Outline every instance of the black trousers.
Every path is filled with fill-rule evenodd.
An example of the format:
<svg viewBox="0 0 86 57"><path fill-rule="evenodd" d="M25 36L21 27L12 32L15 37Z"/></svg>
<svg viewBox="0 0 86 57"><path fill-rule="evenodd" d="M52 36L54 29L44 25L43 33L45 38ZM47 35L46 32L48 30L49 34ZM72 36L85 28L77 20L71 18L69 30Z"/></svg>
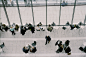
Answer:
<svg viewBox="0 0 86 57"><path fill-rule="evenodd" d="M13 31L11 31L13 36L14 34L15 36L15 32Z"/></svg>
<svg viewBox="0 0 86 57"><path fill-rule="evenodd" d="M46 40L46 43L45 44L49 43L51 40Z"/></svg>

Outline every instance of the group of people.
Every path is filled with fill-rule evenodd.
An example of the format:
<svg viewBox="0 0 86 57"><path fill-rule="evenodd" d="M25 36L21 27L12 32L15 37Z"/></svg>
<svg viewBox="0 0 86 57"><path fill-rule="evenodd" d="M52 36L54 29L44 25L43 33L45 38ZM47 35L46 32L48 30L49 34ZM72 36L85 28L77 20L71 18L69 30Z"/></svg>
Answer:
<svg viewBox="0 0 86 57"><path fill-rule="evenodd" d="M33 33L31 34L35 33L35 29L38 31L44 31L46 30L42 27L42 23L40 21L37 25L37 27L34 27L30 22L29 24L27 23L24 25L20 26L19 25L14 23L9 27L5 24L0 23L0 29L2 32L6 31L6 33L9 29L11 33L12 31L12 35L15 35L16 34L15 31L19 31L19 27L20 27L20 33L23 35L25 35L25 33L28 29L29 30ZM47 28L47 30L51 32L53 29L53 28L50 24Z"/></svg>
<svg viewBox="0 0 86 57"><path fill-rule="evenodd" d="M20 26L14 23L10 26L12 27L8 27L7 25L0 23L0 29L3 33L4 30L7 32L9 28L12 33L12 35L13 35L17 34L14 32L19 30L19 26L20 28L20 33L23 35L25 35L25 33L28 29L29 30L33 33L31 34L35 33L35 29L37 31L44 31L46 30L42 27L42 23L40 21L37 25L37 27L34 27L30 22L29 24L27 23L24 25ZM53 26L57 25L53 22L51 25L50 23L48 27L47 25L47 31L52 32L53 28ZM66 25L69 25L72 31L75 27L76 28L79 29L80 27L79 26L75 24L76 25L72 25L67 22ZM66 28L67 27L63 27L61 28L65 30Z"/></svg>
<svg viewBox="0 0 86 57"><path fill-rule="evenodd" d="M69 45L70 41L68 40L67 39L63 45L62 42L63 41L58 40L55 44L56 47L57 45L58 49L57 48L56 53L59 53L63 51L64 49L65 53L67 53L69 56L71 53L71 49Z"/></svg>
<svg viewBox="0 0 86 57"><path fill-rule="evenodd" d="M71 55L71 49L69 45L70 41L68 40L67 39L63 45L62 42L63 41L58 40L57 42L56 40L55 46L57 46L56 54L57 53L59 53L63 51L64 49L65 53L67 53L69 55ZM30 45L31 44L29 44L23 47L23 52L28 53L29 51L33 53L35 53L37 50L35 46L36 46L36 41L33 41L35 42ZM48 36L45 36L46 41L45 44L46 46L48 42L48 44L49 44L51 40L51 37L47 35Z"/></svg>
<svg viewBox="0 0 86 57"><path fill-rule="evenodd" d="M30 45L31 44L27 44L27 45L22 48L24 49L22 49L24 53L29 53L27 52L35 53L37 51L36 46L36 41L33 41L35 42Z"/></svg>

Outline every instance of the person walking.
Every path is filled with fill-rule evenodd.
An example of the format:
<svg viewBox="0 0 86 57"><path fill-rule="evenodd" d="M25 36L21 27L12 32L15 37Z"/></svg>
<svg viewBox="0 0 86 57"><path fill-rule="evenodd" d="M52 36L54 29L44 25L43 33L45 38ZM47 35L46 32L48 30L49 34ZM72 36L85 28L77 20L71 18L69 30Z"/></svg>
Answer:
<svg viewBox="0 0 86 57"><path fill-rule="evenodd" d="M49 36L45 36L46 41L45 45L46 45L48 41L48 43L51 41L51 37Z"/></svg>

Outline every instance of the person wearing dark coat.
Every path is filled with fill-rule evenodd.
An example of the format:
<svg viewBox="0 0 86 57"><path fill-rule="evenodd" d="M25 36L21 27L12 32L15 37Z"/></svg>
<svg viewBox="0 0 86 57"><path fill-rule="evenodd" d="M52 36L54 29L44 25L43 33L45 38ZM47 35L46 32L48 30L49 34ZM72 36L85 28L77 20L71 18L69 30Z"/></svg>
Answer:
<svg viewBox="0 0 86 57"><path fill-rule="evenodd" d="M2 29L3 29L7 32L9 28L7 28L9 27L4 24L2 24Z"/></svg>
<svg viewBox="0 0 86 57"><path fill-rule="evenodd" d="M24 46L23 48L23 52L28 53L29 49L28 48Z"/></svg>
<svg viewBox="0 0 86 57"><path fill-rule="evenodd" d="M28 27L29 30L33 33L34 33L35 29L32 25L33 24L29 24Z"/></svg>
<svg viewBox="0 0 86 57"><path fill-rule="evenodd" d="M32 47L33 48L29 50L31 51L29 52L34 53L37 51L36 47Z"/></svg>
<svg viewBox="0 0 86 57"><path fill-rule="evenodd" d="M51 41L51 37L49 36L45 36L46 41L45 45L46 45L48 41L48 43Z"/></svg>
<svg viewBox="0 0 86 57"><path fill-rule="evenodd" d="M16 23L15 28L15 30L18 31L19 29L19 27Z"/></svg>
<svg viewBox="0 0 86 57"><path fill-rule="evenodd" d="M26 28L23 26L21 26L21 34L24 35L26 31Z"/></svg>
<svg viewBox="0 0 86 57"><path fill-rule="evenodd" d="M58 45L58 50L57 48L56 53L59 53L63 51L63 48L62 41L58 40L55 44L55 46Z"/></svg>

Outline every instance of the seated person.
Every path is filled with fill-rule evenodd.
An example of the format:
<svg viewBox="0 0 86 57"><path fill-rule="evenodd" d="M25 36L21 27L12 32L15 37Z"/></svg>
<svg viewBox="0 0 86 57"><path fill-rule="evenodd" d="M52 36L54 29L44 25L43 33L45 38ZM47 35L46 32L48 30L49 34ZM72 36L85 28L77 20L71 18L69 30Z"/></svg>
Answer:
<svg viewBox="0 0 86 57"><path fill-rule="evenodd" d="M53 29L53 28L49 23L49 25L47 29L47 30L51 32Z"/></svg>
<svg viewBox="0 0 86 57"><path fill-rule="evenodd" d="M7 32L9 28L7 28L9 27L4 24L2 24L2 29L3 29Z"/></svg>
<svg viewBox="0 0 86 57"><path fill-rule="evenodd" d="M35 30L35 29L34 25L33 27L32 24L29 23L28 28L33 34Z"/></svg>
<svg viewBox="0 0 86 57"><path fill-rule="evenodd" d="M56 24L54 22L50 25L55 26Z"/></svg>
<svg viewBox="0 0 86 57"><path fill-rule="evenodd" d="M75 25L70 25L72 31L75 27Z"/></svg>
<svg viewBox="0 0 86 57"><path fill-rule="evenodd" d="M44 31L46 30L38 25L37 26L36 30L39 31L41 30Z"/></svg>
<svg viewBox="0 0 86 57"><path fill-rule="evenodd" d="M36 25L42 26L42 23L40 21L39 24Z"/></svg>
<svg viewBox="0 0 86 57"><path fill-rule="evenodd" d="M16 23L15 28L15 30L18 31L19 29L19 27Z"/></svg>
<svg viewBox="0 0 86 57"><path fill-rule="evenodd" d="M32 46L36 46L36 42L35 40L33 44L32 42Z"/></svg>
<svg viewBox="0 0 86 57"><path fill-rule="evenodd" d="M32 47L30 50L31 53L35 53L37 51L36 47Z"/></svg>

